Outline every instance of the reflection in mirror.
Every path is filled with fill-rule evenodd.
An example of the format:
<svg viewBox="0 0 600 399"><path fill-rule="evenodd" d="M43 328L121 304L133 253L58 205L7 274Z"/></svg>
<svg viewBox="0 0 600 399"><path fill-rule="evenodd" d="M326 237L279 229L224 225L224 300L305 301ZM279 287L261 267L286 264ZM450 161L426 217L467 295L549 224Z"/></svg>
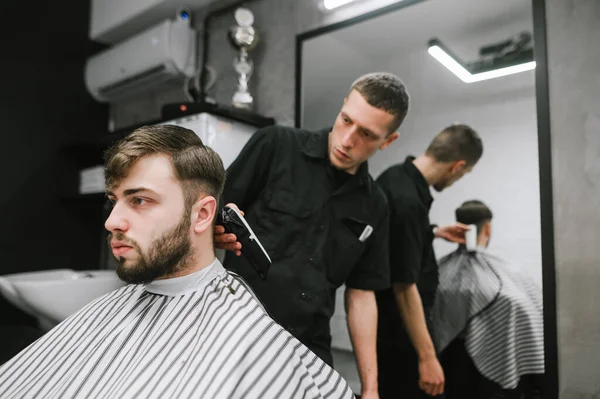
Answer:
<svg viewBox="0 0 600 399"><path fill-rule="evenodd" d="M391 166L403 163L409 155L422 156L436 135L454 123L466 124L475 130L483 142L483 155L472 171L442 192L431 190L434 200L429 213L429 222L440 226L453 224L457 221L476 225L481 248L476 252L461 252L458 244L436 238L433 245L440 272L440 282L430 320L429 327L442 330L433 336L436 346L465 357L459 367L472 367L492 389L521 389L529 380L520 375L543 373L543 329L541 295L541 244L535 82L532 33L533 29L531 3L523 0L429 0L416 3L330 32L307 38L302 44L300 121L303 128L314 130L332 125L352 82L364 73L382 71L394 73L404 81L411 98L410 110L396 141L369 161L369 171L375 179ZM336 308L331 327L338 369L344 370L349 381L359 386L358 377L351 363L345 364L346 354L352 347L346 327L342 286L338 293ZM465 213L464 202L479 200L491 214L486 217ZM453 379L468 378L446 371L446 390L451 394ZM511 354L520 357L519 364L506 360ZM497 325L490 322L493 317L502 321ZM460 342L460 349L448 342ZM524 362L534 364L528 370Z"/></svg>

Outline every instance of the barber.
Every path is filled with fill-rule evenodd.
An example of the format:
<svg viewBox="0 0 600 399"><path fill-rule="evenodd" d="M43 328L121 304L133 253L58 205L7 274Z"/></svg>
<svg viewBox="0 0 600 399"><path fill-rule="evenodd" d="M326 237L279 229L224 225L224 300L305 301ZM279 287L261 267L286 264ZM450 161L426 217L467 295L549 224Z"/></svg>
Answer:
<svg viewBox="0 0 600 399"><path fill-rule="evenodd" d="M263 282L240 253L241 245L232 234L225 234L222 226L215 227L215 244L217 248L229 249L224 262L225 267L240 274L251 286L272 316L283 326L323 360L332 365L330 321L335 309L336 290L342 285L346 285L345 300L348 326L359 369L363 398L378 398L376 348L377 310L374 291L389 287L388 237L389 231L389 210L384 194L369 175L367 161L375 153L388 147L398 136L397 132L408 111L408 95L402 81L392 74L374 73L362 76L353 83L333 126L316 132L280 126L267 127L256 132L230 167L223 197L223 203L233 203L242 211L273 262L267 278Z"/></svg>
<svg viewBox="0 0 600 399"><path fill-rule="evenodd" d="M471 171L483 153L482 141L472 128L463 124L456 124L443 129L431 142L425 153L417 157L408 156L404 163L390 167L378 177L377 182L386 194L390 207L390 263L392 288L377 292L377 302L380 315L378 333L379 391L382 399L408 398L429 398L441 395L444 391L445 377L434 347L427 321L438 284L438 268L433 247L433 238L443 238L449 241L464 243L467 226L458 223L450 226L438 227L430 224L429 213L433 201L430 186L440 193Z"/></svg>

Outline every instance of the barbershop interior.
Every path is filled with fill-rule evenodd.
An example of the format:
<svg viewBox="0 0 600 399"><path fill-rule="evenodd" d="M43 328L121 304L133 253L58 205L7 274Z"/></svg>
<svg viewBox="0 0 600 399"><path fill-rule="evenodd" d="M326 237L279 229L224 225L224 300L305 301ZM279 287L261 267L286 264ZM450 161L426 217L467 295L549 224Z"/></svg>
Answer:
<svg viewBox="0 0 600 399"><path fill-rule="evenodd" d="M5 3L5 17L19 19L3 28L4 126L1 164L5 181L0 196L3 211L0 272L0 398L177 398L542 399L600 399L600 240L600 18L600 0L90 0L63 2L36 0L25 4Z"/></svg>

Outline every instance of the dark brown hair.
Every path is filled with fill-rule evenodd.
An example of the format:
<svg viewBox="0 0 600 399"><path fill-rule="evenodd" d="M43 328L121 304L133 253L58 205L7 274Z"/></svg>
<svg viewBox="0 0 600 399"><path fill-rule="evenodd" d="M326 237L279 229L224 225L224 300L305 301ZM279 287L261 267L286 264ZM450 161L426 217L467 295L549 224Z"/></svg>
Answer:
<svg viewBox="0 0 600 399"><path fill-rule="evenodd" d="M201 194L213 196L219 201L225 183L226 173L220 156L210 148L204 145L202 141L192 130L173 125L155 125L140 127L116 143L105 152L105 183L107 190L113 189L126 177L134 163L143 157L156 154L163 154L170 157L175 177L181 183L184 194L185 204L188 209L196 202Z"/></svg>
<svg viewBox="0 0 600 399"><path fill-rule="evenodd" d="M435 137L426 150L426 154L433 157L439 162L454 162L464 160L468 166L474 166L483 154L483 146L482 141L479 136L470 126L463 124L455 124L445 128Z"/></svg>
<svg viewBox="0 0 600 399"><path fill-rule="evenodd" d="M409 106L409 95L403 82L396 76L390 73L382 72L376 72L363 75L356 80L352 85L350 91L355 90L366 100L368 104L378 109L385 111L391 115L395 116L395 123L389 134L395 132L400 126L404 120L408 112Z"/></svg>
<svg viewBox="0 0 600 399"><path fill-rule="evenodd" d="M456 221L463 224L470 225L476 225L478 234L486 223L492 219L493 215L490 209L482 201L476 200L470 200L464 202L460 207L455 210Z"/></svg>

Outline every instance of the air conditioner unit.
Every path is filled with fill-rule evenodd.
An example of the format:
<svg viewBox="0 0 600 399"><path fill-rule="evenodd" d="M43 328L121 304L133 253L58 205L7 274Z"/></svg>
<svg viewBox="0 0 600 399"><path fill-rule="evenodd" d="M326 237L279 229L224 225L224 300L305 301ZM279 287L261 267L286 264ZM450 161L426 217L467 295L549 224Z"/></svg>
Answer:
<svg viewBox="0 0 600 399"><path fill-rule="evenodd" d="M194 75L196 71L196 33L190 25L190 20L167 20L109 48L89 58L86 63L85 70L85 83L90 94L97 100L101 102L111 102L123 99L149 90L173 81L181 81Z"/></svg>

